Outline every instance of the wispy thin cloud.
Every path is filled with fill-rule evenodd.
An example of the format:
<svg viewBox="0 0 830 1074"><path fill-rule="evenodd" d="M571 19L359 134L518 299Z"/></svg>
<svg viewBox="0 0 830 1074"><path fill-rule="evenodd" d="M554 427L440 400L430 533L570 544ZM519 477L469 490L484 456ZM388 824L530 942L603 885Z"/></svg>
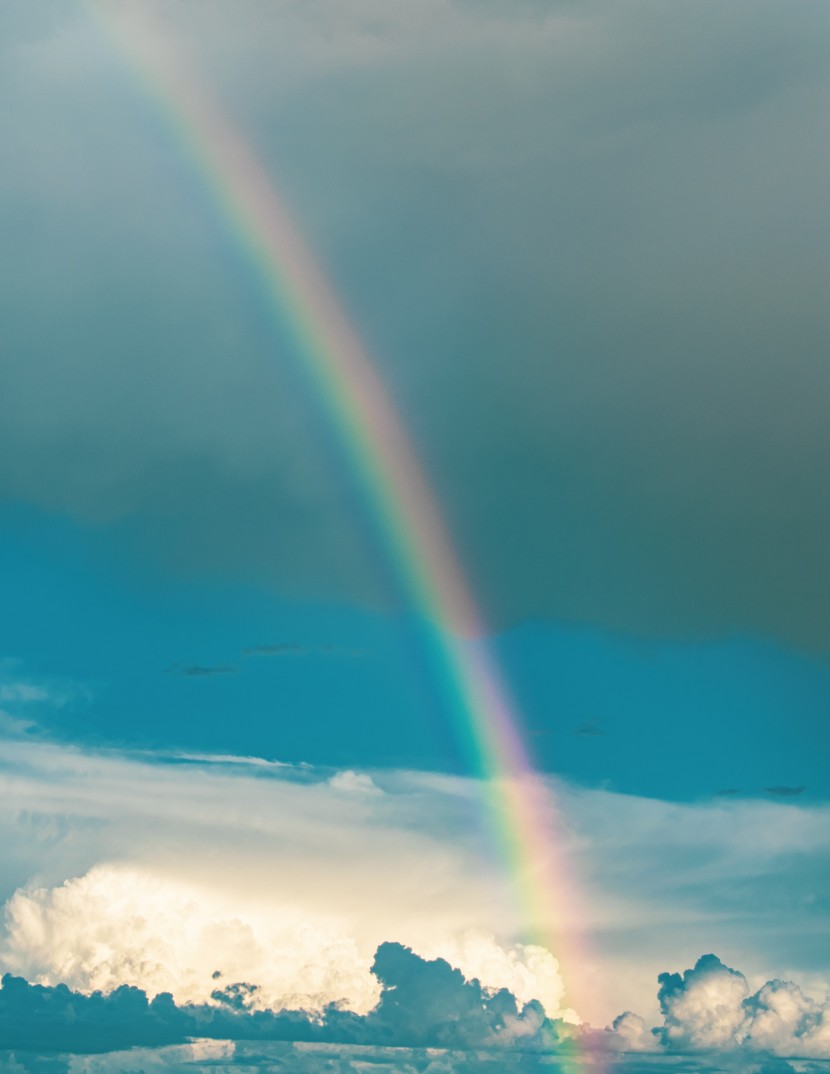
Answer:
<svg viewBox="0 0 830 1074"><path fill-rule="evenodd" d="M607 732L596 724L591 722L586 722L575 729L573 733L578 736L589 737L607 737Z"/></svg>
<svg viewBox="0 0 830 1074"><path fill-rule="evenodd" d="M49 692L41 686L23 682L0 684L0 702L19 702L23 703L43 701L48 700L50 696Z"/></svg>

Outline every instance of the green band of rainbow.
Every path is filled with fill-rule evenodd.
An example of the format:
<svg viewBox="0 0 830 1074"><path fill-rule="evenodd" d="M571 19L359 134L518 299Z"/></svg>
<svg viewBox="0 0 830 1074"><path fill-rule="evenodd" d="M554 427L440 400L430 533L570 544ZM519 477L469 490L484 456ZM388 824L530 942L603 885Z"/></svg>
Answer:
<svg viewBox="0 0 830 1074"><path fill-rule="evenodd" d="M564 869L560 849L563 837L548 784L531 768L519 729L519 718L483 639L486 633L445 530L437 507L395 408L360 341L271 180L252 151L152 21L137 5L111 5L98 0L86 5L129 60L173 128L174 137L212 193L215 204L256 273L271 310L283 331L289 326L296 355L315 388L373 513L374 521L411 610L423 623L440 686L467 744L473 769L485 778L492 825L518 900L527 939L540 943L557 955L565 969L569 992L578 1003L580 950L575 948L574 886Z"/></svg>

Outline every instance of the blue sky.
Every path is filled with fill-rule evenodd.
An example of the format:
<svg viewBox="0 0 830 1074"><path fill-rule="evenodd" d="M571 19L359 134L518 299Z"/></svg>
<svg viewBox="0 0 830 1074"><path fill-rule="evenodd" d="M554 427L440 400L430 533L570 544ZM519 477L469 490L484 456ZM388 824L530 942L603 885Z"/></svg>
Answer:
<svg viewBox="0 0 830 1074"><path fill-rule="evenodd" d="M59 704L5 703L11 715L36 717L41 734L86 744L253 754L275 760L322 765L413 766L461 772L466 761L444 699L431 684L416 625L405 617L342 605L290 602L269 591L223 581L155 575L127 559L106 537L34 512L8 510L4 537L3 582L8 614L3 624L7 674L57 689ZM539 767L592 786L672 800L696 800L720 794L827 800L828 776L822 752L804 747L823 738L830 709L830 670L820 658L747 636L700 641L646 640L583 626L530 620L496 636L491 643L506 672L526 728L529 747Z"/></svg>
<svg viewBox="0 0 830 1074"><path fill-rule="evenodd" d="M89 7L13 0L0 11L2 119L0 315L0 777L3 781L0 968L47 988L172 990L176 1004L211 1004L204 936L215 932L227 973L258 987L262 1009L386 1011L373 957L382 942L405 944L412 974L442 975L441 958L487 989L508 988L518 1005L497 1028L530 1026L539 1000L561 1035L578 976L597 1032L625 1009L639 1013L589 1046L639 1054L646 1040L660 1056L703 1049L830 1058L820 1031L830 979L827 915L830 691L828 429L828 8L821 2L579 3L354 0L291 5L134 2L156 17L264 164L362 336L418 453L487 626L484 639L512 694L529 751L562 815L561 862L582 912L561 925L585 943L583 966L533 946L487 821L488 793L422 647L422 632L386 563L345 451L297 367L290 330L270 314L239 238L183 146L181 131ZM174 1034L150 1064L189 1067ZM728 1024L698 1012L720 996ZM0 1019L11 1043L17 1029L0 993ZM281 977L264 954L277 947L287 968ZM191 914L194 932L181 940L174 923Z"/></svg>

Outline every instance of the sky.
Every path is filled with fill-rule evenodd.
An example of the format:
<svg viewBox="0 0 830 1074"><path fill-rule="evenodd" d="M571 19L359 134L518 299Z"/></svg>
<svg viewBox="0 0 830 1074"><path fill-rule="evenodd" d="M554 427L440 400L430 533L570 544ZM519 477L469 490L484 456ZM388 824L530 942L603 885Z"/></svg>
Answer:
<svg viewBox="0 0 830 1074"><path fill-rule="evenodd" d="M824 2L605 0L286 1L8 0L0 8L0 235L0 783L0 903L0 1058L10 1072L234 1070L498 1070L689 1069L813 1074L830 1055L830 764L830 535L828 381L830 15ZM315 379L312 338L335 363L361 341L363 374ZM317 275L283 236L269 248L273 205L283 205ZM404 440L422 472L424 496L401 480ZM344 415L372 375L384 404ZM484 730L493 682L504 704L495 738ZM474 625L448 614L462 592L477 610ZM189 100L207 102L199 129Z"/></svg>

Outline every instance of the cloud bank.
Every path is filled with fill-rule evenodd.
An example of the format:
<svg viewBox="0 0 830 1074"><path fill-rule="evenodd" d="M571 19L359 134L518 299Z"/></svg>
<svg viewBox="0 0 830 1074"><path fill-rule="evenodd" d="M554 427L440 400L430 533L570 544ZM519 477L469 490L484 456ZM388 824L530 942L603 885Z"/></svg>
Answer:
<svg viewBox="0 0 830 1074"><path fill-rule="evenodd" d="M199 884L176 881L151 870L99 864L86 874L49 889L21 889L5 905L0 967L43 984L63 984L83 992L110 991L122 985L138 986L151 997L168 991L181 1003L206 1003L216 988L241 980L255 983L245 1005L253 1010L295 1009L318 1014L331 1005L365 1015L376 1005L379 995L378 976L356 930L331 912L324 914L287 903L277 895L264 902L250 901L241 890L225 896ZM419 939L422 951L441 952L467 975L495 988L506 988L526 1003L541 998L552 1015L575 1017L564 1005L564 985L558 962L547 950L536 945L498 942L493 935L473 929L442 937L440 922L433 937Z"/></svg>
<svg viewBox="0 0 830 1074"><path fill-rule="evenodd" d="M98 991L83 995L64 986L33 985L9 974L3 976L0 992L0 1048L63 1052L103 1052L137 1046L159 1046L201 1037L223 1040L272 1040L328 1042L405 1047L511 1048L516 1045L539 1049L544 1041L545 1012L536 1000L521 1007L507 990L484 990L477 980L469 980L443 960L423 960L399 944L385 943L376 952L371 969L379 985L379 1001L368 1014L356 1015L329 1004L315 1017L301 1011L256 1009L257 986L239 983L213 991L210 1004L179 1006L167 992L149 1000L144 990L122 985L105 995Z"/></svg>
<svg viewBox="0 0 830 1074"><path fill-rule="evenodd" d="M549 1020L538 1001L522 1005L506 990L487 990L442 960L424 960L397 942L379 946L371 968L379 987L378 1003L367 1014L356 1014L329 1004L315 1015L295 1010L275 1011L256 1007L257 987L241 982L213 990L208 1003L180 1005L166 992L150 1000L142 990L123 985L108 993L79 994L64 986L36 986L7 973L0 989L0 1049L85 1053L185 1043L189 1039L298 1042L403 1049L440 1049L581 1057L591 1066L591 1056L638 1053L734 1055L830 1059L830 996L821 1003L808 999L792 982L770 981L750 996L745 977L708 954L681 975L665 973L659 978L663 1024L647 1032L641 1019L627 1011L604 1032Z"/></svg>
<svg viewBox="0 0 830 1074"><path fill-rule="evenodd" d="M623 1008L638 1010L652 1026L659 1013L652 984L666 964L691 965L701 951L721 950L745 970L754 988L777 975L794 980L811 992L828 989L825 872L830 839L827 807L775 800L725 799L689 804L666 803L549 782L563 820L558 858L567 874L583 878L579 904L562 904L561 926L577 938L588 932L595 945L582 945L578 962L560 966L561 953L528 943L505 870L483 819L488 788L481 781L406 771L318 770L241 757L173 756L85 751L30 741L0 741L0 896L6 903L0 958L6 970L44 985L66 982L83 991L129 984L148 992L171 991L178 1002L204 1002L216 986L238 979L258 984L262 1002L319 1009L331 1001L364 1013L375 999L377 985L370 971L374 952L383 941L398 940L426 959L443 958L487 987L506 987L523 1003L537 998L552 1017L571 1007L593 1025L608 1024ZM275 946L283 952L281 963L269 958Z"/></svg>
<svg viewBox="0 0 830 1074"><path fill-rule="evenodd" d="M428 957L451 956L454 965L491 987L508 987L524 1002L538 998L552 1015L563 1009L564 986L556 958L543 948L522 942L500 864L494 859L487 834L470 823L480 808L476 784L410 774L317 771L243 758L126 758L19 742L0 744L0 781L7 805L0 815L7 853L0 869L0 885L6 898L0 957L5 968L35 981L90 990L131 984L152 994L170 990L179 1002L203 1002L216 985L213 975L257 983L259 1004L319 1010L331 1002L365 1013L377 999L377 983L370 970L374 950L385 939L394 936Z"/></svg>

